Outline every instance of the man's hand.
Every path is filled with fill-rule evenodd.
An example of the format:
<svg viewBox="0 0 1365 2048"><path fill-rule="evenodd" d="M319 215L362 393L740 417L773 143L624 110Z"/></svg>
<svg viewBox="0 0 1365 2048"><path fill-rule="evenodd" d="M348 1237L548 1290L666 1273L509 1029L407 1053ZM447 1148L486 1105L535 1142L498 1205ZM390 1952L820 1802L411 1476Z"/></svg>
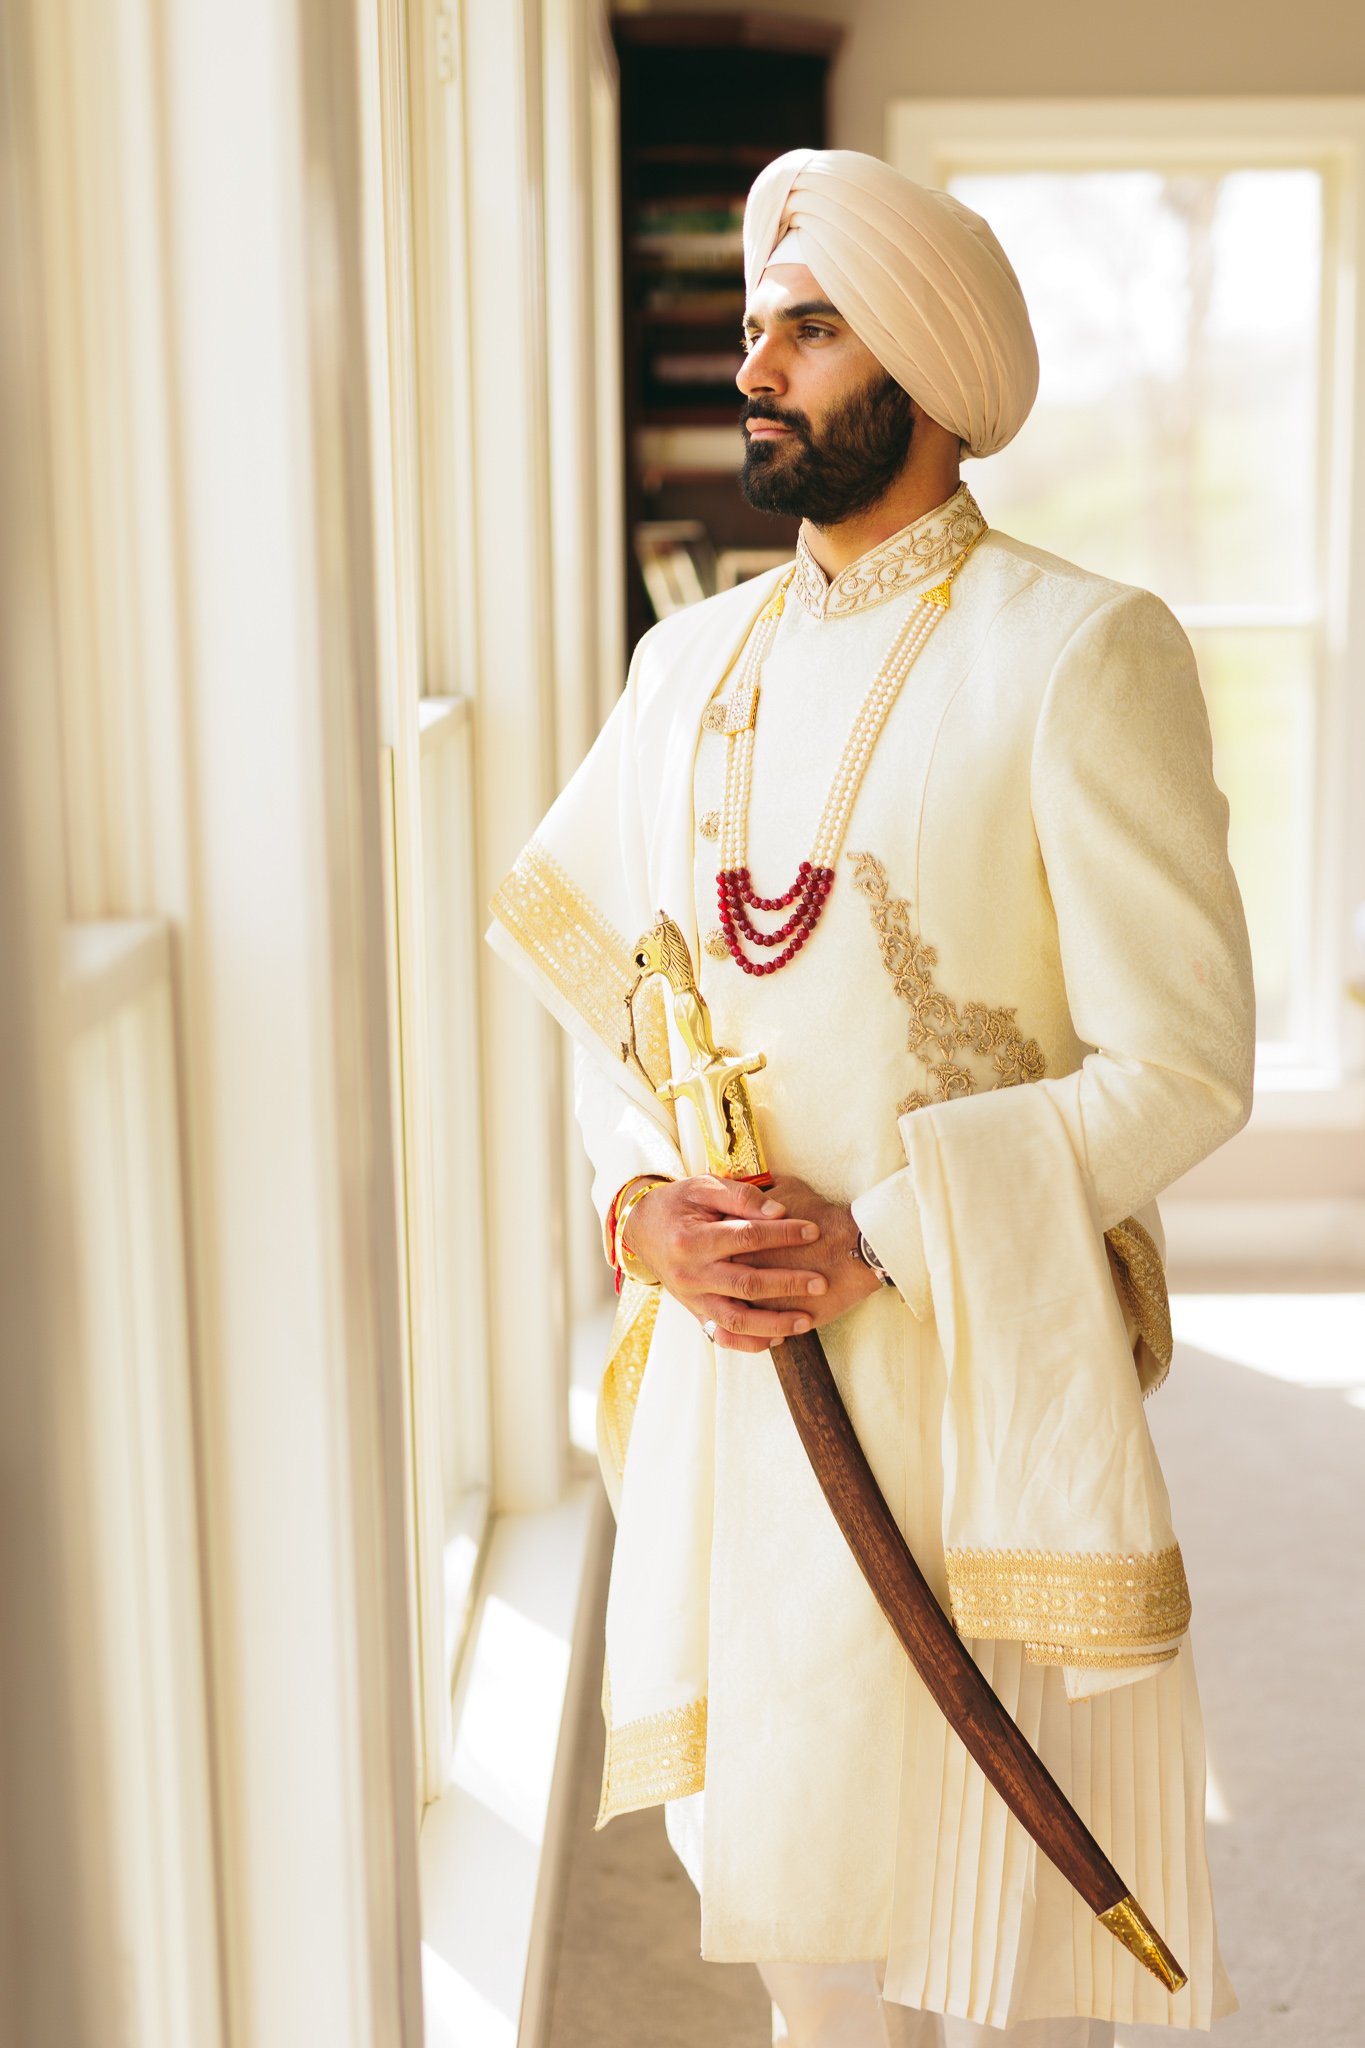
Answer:
<svg viewBox="0 0 1365 2048"><path fill-rule="evenodd" d="M825 1292L812 1304L811 1320L818 1327L834 1320L858 1302L877 1292L884 1284L855 1253L860 1231L849 1207L829 1202L804 1182L793 1176L777 1178L768 1198L779 1201L789 1217L815 1223L819 1236L782 1255L761 1251L752 1254L752 1263L762 1269L772 1261L788 1268L795 1266L824 1278Z"/></svg>
<svg viewBox="0 0 1365 2048"><path fill-rule="evenodd" d="M819 1218L786 1216L783 1199L747 1183L706 1176L664 1183L636 1202L627 1216L622 1242L700 1322L715 1321L717 1344L736 1351L763 1352L780 1339L809 1330L822 1301L829 1282L814 1265L797 1270L794 1255L818 1249Z"/></svg>

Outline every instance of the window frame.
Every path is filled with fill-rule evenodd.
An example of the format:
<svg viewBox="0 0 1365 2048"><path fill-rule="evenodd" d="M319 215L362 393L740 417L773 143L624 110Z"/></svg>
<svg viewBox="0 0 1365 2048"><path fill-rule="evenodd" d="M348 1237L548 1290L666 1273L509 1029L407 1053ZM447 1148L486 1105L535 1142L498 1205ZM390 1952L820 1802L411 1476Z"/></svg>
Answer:
<svg viewBox="0 0 1365 2048"><path fill-rule="evenodd" d="M1307 994L1308 1030L1295 1052L1268 1043L1258 1054L1256 1122L1283 1125L1360 1121L1365 1103L1365 1010L1348 993L1365 963L1352 957L1351 919L1356 906L1365 902L1365 824L1350 805L1350 762L1365 755L1365 692L1351 681L1365 671L1365 557L1356 537L1365 530L1365 365L1357 351L1365 286L1365 97L1320 99L1255 99L899 100L887 108L887 160L922 183L942 186L959 173L997 170L1304 165L1323 177L1323 273L1318 461L1322 583L1313 625L1323 641L1311 739L1313 789L1310 897L1313 917Z"/></svg>

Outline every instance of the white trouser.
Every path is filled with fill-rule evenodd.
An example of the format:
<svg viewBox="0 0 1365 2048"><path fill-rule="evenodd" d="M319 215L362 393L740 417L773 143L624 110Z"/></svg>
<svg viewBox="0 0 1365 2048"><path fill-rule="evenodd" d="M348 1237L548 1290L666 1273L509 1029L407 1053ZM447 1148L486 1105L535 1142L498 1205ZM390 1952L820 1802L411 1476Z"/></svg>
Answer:
<svg viewBox="0 0 1365 2048"><path fill-rule="evenodd" d="M758 1966L775 2008L774 2041L788 2043L790 2048L1114 2048L1113 2023L1077 2018L1034 2020L1001 2030L957 2018L939 2016L883 2000L880 1994L880 1971L872 1962L845 1964L765 1963Z"/></svg>

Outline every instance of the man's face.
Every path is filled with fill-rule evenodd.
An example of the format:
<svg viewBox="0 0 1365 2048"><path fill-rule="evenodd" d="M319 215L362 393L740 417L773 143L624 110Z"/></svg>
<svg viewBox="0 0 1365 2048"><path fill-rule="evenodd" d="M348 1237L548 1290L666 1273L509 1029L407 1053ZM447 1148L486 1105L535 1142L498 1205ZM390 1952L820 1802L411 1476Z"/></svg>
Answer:
<svg viewBox="0 0 1365 2048"><path fill-rule="evenodd" d="M875 505L898 475L909 452L914 423L913 403L828 301L809 269L799 265L774 265L765 270L744 315L747 356L735 380L746 401L742 419L746 450L739 484L756 509L808 519L816 527L832 526Z"/></svg>

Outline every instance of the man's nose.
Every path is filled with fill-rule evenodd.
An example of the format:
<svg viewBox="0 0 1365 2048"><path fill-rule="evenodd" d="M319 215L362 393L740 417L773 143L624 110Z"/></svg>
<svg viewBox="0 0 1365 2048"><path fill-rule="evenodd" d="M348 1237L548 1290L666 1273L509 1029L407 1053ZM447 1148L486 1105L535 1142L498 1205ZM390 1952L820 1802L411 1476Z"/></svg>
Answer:
<svg viewBox="0 0 1365 2048"><path fill-rule="evenodd" d="M777 392L785 389L785 381L781 373L776 354L764 338L760 337L754 341L744 358L735 379L738 388L745 397L761 392Z"/></svg>

